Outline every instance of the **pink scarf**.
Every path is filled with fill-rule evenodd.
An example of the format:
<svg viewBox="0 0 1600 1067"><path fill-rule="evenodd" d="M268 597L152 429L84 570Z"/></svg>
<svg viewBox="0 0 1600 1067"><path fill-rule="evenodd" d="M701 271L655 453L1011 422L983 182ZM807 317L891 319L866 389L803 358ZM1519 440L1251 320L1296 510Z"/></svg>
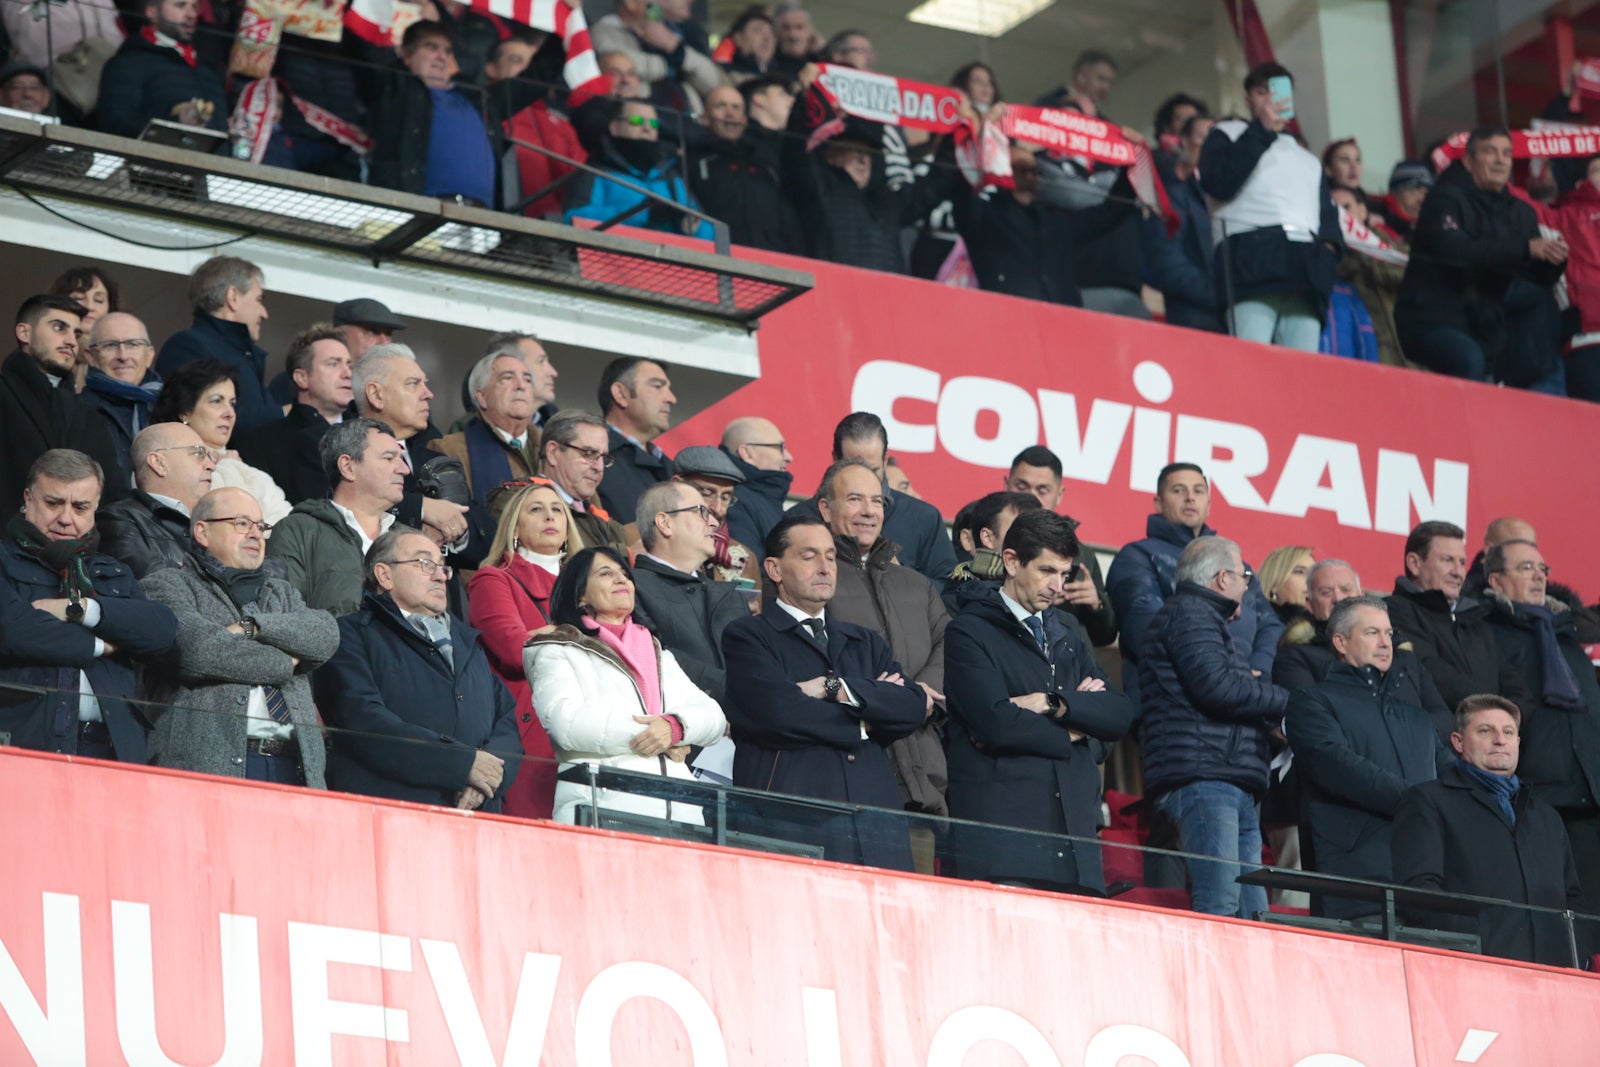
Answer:
<svg viewBox="0 0 1600 1067"><path fill-rule="evenodd" d="M663 703L654 640L649 630L630 619L616 625L597 622L585 615L582 620L586 628L597 631L601 640L615 651L629 667L643 695L647 715L658 716L663 715Z"/></svg>

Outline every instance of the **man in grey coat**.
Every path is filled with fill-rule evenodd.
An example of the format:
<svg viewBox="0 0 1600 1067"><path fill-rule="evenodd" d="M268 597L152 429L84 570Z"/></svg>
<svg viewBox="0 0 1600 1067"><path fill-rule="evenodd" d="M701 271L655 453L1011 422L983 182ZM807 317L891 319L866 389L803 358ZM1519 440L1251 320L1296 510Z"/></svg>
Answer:
<svg viewBox="0 0 1600 1067"><path fill-rule="evenodd" d="M149 747L152 764L266 782L326 788L324 744L309 685L310 673L333 655L339 643L337 623L329 612L307 608L276 562L266 566L264 545L272 527L263 522L260 504L245 490L225 487L205 494L194 507L192 527L197 565L156 571L141 583L148 597L168 606L178 618L179 632L174 655L157 687L162 702L173 706L152 711L155 723Z"/></svg>

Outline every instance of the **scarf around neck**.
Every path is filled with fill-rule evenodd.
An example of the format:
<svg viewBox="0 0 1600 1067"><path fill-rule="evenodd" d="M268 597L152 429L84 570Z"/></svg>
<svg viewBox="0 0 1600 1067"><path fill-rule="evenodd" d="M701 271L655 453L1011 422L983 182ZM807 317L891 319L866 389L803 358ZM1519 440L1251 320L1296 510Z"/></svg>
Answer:
<svg viewBox="0 0 1600 1067"><path fill-rule="evenodd" d="M19 514L15 514L6 522L6 533L25 554L35 559L60 577L59 593L80 599L94 595L93 581L88 571L88 563L99 547L99 529L93 529L83 538L67 540L53 540L35 527Z"/></svg>
<svg viewBox="0 0 1600 1067"><path fill-rule="evenodd" d="M203 569L219 583L237 608L242 612L251 605L258 604L267 576L265 568L241 569L226 566L208 552L197 550L196 554Z"/></svg>
<svg viewBox="0 0 1600 1067"><path fill-rule="evenodd" d="M1464 774L1477 785L1483 788L1496 803L1509 825L1515 827L1516 819L1512 801L1520 788L1520 781L1515 775L1503 776L1476 767L1458 756L1458 765Z"/></svg>
<svg viewBox="0 0 1600 1067"><path fill-rule="evenodd" d="M1555 613L1543 604L1514 603L1512 607L1516 616L1530 621L1537 642L1543 687L1542 703L1568 711L1584 711L1585 705L1577 679L1564 657L1554 625Z"/></svg>

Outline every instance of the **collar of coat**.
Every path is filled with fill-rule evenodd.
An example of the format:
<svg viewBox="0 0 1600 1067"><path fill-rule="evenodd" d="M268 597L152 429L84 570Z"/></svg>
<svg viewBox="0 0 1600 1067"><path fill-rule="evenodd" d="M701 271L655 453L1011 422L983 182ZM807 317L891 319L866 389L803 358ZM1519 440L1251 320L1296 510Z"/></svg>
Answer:
<svg viewBox="0 0 1600 1067"><path fill-rule="evenodd" d="M1198 534L1188 527L1168 519L1157 513L1147 516L1146 537L1183 547L1187 545L1199 536L1216 536L1216 530L1204 524Z"/></svg>
<svg viewBox="0 0 1600 1067"><path fill-rule="evenodd" d="M1174 595L1184 595L1193 597L1209 605L1225 619L1230 618L1240 606L1240 601L1229 598L1210 588L1191 582L1178 582Z"/></svg>
<svg viewBox="0 0 1600 1067"><path fill-rule="evenodd" d="M36 400L42 404L48 402L51 393L62 386L51 386L49 378L30 355L19 347L6 359L0 370L0 375L8 379L15 385L33 394Z"/></svg>
<svg viewBox="0 0 1600 1067"><path fill-rule="evenodd" d="M243 351L254 353L259 347L250 336L248 328L245 324L222 319L210 313L195 311L193 328L207 328L223 336L230 344L238 347Z"/></svg>
<svg viewBox="0 0 1600 1067"><path fill-rule="evenodd" d="M838 562L855 567L865 566L873 570L881 570L896 562L899 545L880 536L868 550L863 554L857 541L848 535L835 534L834 539Z"/></svg>
<svg viewBox="0 0 1600 1067"><path fill-rule="evenodd" d="M1396 579L1394 595L1401 596L1414 602L1423 609L1443 614L1452 614L1457 621L1470 621L1471 616L1486 614L1487 606L1484 602L1464 594L1458 598L1453 608L1447 596L1441 590L1425 590L1413 580L1406 576L1401 576Z"/></svg>
<svg viewBox="0 0 1600 1067"><path fill-rule="evenodd" d="M606 661L629 677L633 677L632 670L615 650L601 640L569 624L559 624L554 630L529 637L525 643L525 648L547 645L563 645L576 646ZM659 640L652 635L657 661L658 676L660 671L661 647Z"/></svg>
<svg viewBox="0 0 1600 1067"><path fill-rule="evenodd" d="M763 470L752 465L740 458L735 452L721 448L745 478L745 486L739 490L741 495L754 491L766 498L773 500L781 506L786 499L794 478L793 474L785 470Z"/></svg>
<svg viewBox="0 0 1600 1067"><path fill-rule="evenodd" d="M1487 586L1482 591L1485 601L1495 615L1507 620L1528 621L1516 615L1513 602L1503 594ZM1555 615L1555 621L1558 627L1570 622L1571 609L1568 604L1552 596L1546 596L1543 605Z"/></svg>

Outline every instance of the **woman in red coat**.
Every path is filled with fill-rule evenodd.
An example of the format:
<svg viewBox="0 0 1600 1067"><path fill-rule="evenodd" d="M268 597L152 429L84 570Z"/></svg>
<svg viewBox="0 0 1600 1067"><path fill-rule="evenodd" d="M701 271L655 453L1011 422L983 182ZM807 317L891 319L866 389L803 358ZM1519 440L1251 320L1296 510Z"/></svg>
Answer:
<svg viewBox="0 0 1600 1067"><path fill-rule="evenodd" d="M504 813L529 818L549 818L552 812L557 767L549 739L532 706L530 688L523 671L523 646L530 636L550 630L549 597L563 558L583 545L560 494L549 481L537 477L511 495L500 514L497 531L484 560L496 562L477 571L469 583L469 623L477 629L491 665L517 701L516 716L528 761L523 763L514 784L504 799Z"/></svg>

